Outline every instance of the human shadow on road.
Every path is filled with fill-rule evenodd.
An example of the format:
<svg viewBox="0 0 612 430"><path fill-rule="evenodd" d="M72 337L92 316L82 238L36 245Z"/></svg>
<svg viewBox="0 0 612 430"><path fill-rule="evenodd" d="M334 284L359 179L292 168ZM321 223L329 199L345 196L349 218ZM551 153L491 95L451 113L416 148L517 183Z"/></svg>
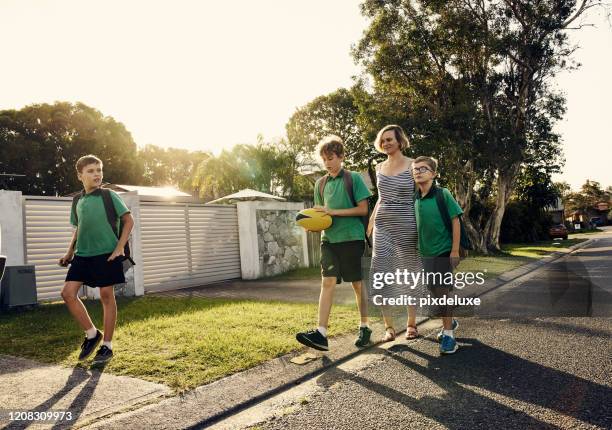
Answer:
<svg viewBox="0 0 612 430"><path fill-rule="evenodd" d="M33 412L44 412L51 411L53 406L83 382L87 381L76 396L68 408L62 410L70 411L71 415L71 420L56 421L51 429L56 430L70 428L74 425L91 399L101 376L101 371L93 371L89 372L83 369L79 366L75 366L66 381L64 386L46 401L33 408L27 410ZM23 429L38 422L32 421L15 421L3 428L12 430Z"/></svg>
<svg viewBox="0 0 612 430"><path fill-rule="evenodd" d="M570 374L537 364L489 346L473 338L458 339L462 344L461 352L451 357L432 356L405 344L392 346L386 353L409 370L417 372L445 391L444 396L421 395L413 396L375 380L334 368L320 378L318 383L327 387L343 380L350 380L415 412L424 415L449 428L465 428L467 423L474 428L544 428L555 429L569 426L562 424L564 416L569 416L581 421L606 428L611 424L605 408L606 400L612 397L612 389ZM514 407L517 401L541 407L552 411L554 420L564 427L540 420ZM408 392L414 376L401 372L389 377L406 381ZM406 357L407 352L427 361L427 365L420 365Z"/></svg>

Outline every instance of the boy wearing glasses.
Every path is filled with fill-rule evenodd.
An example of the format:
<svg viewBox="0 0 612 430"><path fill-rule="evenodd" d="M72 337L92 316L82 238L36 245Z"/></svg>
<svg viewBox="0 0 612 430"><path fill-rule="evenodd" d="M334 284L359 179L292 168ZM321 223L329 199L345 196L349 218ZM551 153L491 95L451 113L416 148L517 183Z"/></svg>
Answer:
<svg viewBox="0 0 612 430"><path fill-rule="evenodd" d="M424 271L427 275L428 287L436 297L443 297L449 294L453 287L452 283L448 284L444 283L447 274L452 272L459 262L460 236L460 221L459 217L463 211L448 189L439 187L434 184L434 180L437 175L437 161L430 157L421 156L415 159L413 166L413 173L417 188L415 204L415 211L418 233L418 247L423 260ZM453 331L458 328L458 321L452 318L452 312L450 306L441 306L443 329L438 335L440 354L453 354L458 348ZM452 223L452 234L449 233L435 196L441 193Z"/></svg>

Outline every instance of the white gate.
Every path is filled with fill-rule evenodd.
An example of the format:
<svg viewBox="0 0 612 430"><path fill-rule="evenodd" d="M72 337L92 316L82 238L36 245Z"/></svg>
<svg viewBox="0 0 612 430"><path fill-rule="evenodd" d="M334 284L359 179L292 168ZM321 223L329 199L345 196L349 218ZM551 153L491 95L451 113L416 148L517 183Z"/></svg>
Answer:
<svg viewBox="0 0 612 430"><path fill-rule="evenodd" d="M67 269L58 265L58 261L67 251L73 232L73 228L69 221L72 197L62 198L26 196L24 200L24 227L25 231L24 238L26 264L35 265L35 269L38 301L61 299L60 293L64 283Z"/></svg>
<svg viewBox="0 0 612 430"><path fill-rule="evenodd" d="M187 287L206 284L219 281L240 278L241 272L237 212L235 205L207 205L140 201L140 214L142 266L145 292ZM24 196L24 240L26 264L35 265L38 301L62 299L60 295L67 269L59 266L58 261L65 253L72 237L73 229L69 221L72 198Z"/></svg>
<svg viewBox="0 0 612 430"><path fill-rule="evenodd" d="M218 281L241 278L237 212L235 205L210 205L175 203L141 202L140 209L141 237L141 245L143 260L143 272L145 292L187 287L205 284Z"/></svg>

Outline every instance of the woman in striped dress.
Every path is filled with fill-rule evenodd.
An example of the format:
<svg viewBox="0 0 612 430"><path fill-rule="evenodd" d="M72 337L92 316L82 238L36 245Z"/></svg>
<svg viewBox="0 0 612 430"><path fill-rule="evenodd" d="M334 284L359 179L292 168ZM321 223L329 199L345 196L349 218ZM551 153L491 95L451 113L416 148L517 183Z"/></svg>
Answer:
<svg viewBox="0 0 612 430"><path fill-rule="evenodd" d="M378 132L375 144L377 150L387 155L387 160L377 166L378 201L371 216L368 228L368 235L373 231L373 251L369 285L373 285L373 277L375 273L394 273L398 270L418 273L422 272L422 262L417 249L418 238L414 208L414 180L412 174L412 159L403 155L402 151L410 145L402 128L396 125L388 125ZM399 297L404 294L417 297L424 293L422 282L413 289L404 283L403 276L400 283L386 283L381 291L371 290L373 294L381 294L385 297ZM418 337L416 325L416 306L408 306L408 314L406 338L411 339ZM381 307L386 328L383 340L388 341L395 339L395 331L392 316L387 308Z"/></svg>

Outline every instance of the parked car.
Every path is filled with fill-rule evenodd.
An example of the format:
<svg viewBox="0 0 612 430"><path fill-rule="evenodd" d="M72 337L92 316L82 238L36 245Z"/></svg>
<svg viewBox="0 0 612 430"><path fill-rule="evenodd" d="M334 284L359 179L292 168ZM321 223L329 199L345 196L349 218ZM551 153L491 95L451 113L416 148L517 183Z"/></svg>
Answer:
<svg viewBox="0 0 612 430"><path fill-rule="evenodd" d="M605 224L605 220L601 217L594 217L590 218L590 223L595 226L604 226Z"/></svg>
<svg viewBox="0 0 612 430"><path fill-rule="evenodd" d="M561 238L565 240L568 238L568 230L565 225L561 224L556 225L552 226L549 229L549 234L551 238Z"/></svg>

